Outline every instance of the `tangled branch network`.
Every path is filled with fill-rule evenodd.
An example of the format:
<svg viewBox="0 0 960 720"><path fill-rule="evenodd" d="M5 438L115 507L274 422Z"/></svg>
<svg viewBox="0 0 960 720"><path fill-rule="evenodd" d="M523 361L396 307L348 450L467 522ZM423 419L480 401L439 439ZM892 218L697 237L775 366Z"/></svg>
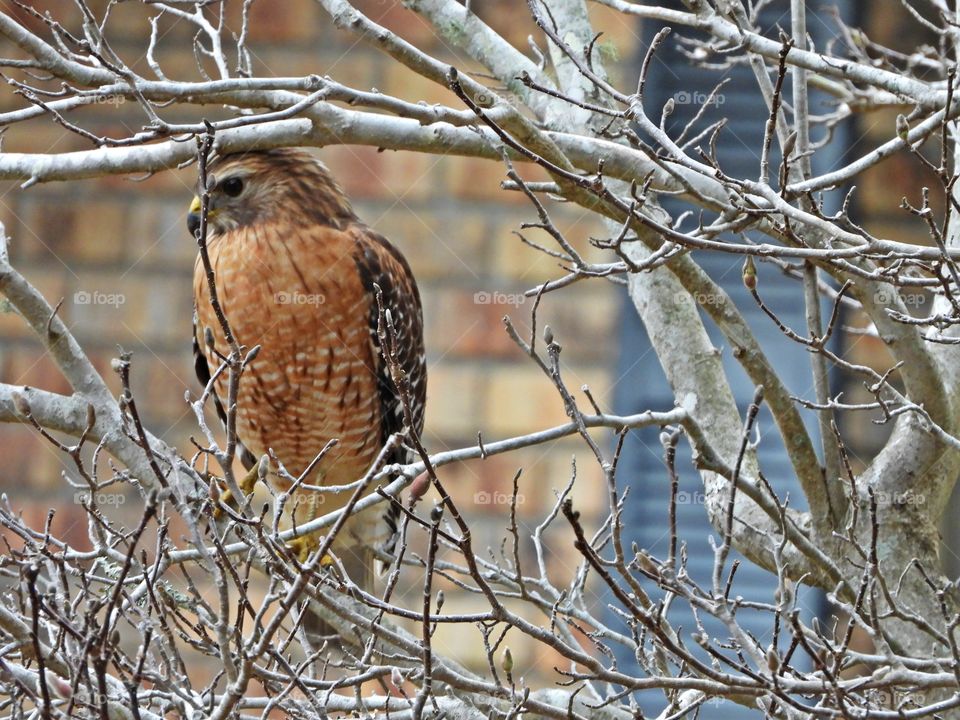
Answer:
<svg viewBox="0 0 960 720"><path fill-rule="evenodd" d="M960 286L956 183L956 15L942 0L903 1L908 17L940 42L904 55L837 21L835 47L815 47L807 32L805 3L790 2L789 32L760 32L761 2L686 0L681 8L616 0L528 0L529 47L516 48L474 2L410 0L403 4L430 25L458 60L454 65L404 39L346 0L318 0L335 26L457 97L450 106L348 85L318 74L278 76L262 73L249 42L253 0L109 2L100 10L81 0L61 15L12 2L0 12L3 75L19 104L0 114L8 145L0 155L0 178L20 182L20 193L38 184L195 167L204 188L210 154L282 147L345 144L484 159L504 167L503 192L523 194L534 217L517 234L557 263L556 276L527 290L534 301L529 336L507 319L505 331L557 392L568 423L436 453L406 424L362 478L323 492L346 494L344 508L291 527L282 512L307 479L288 474L290 492L273 491L265 505L244 495L234 471L236 387L258 350L233 342L201 395L186 399L198 427L193 449L170 447L145 425L130 383L138 365L124 352L112 363L122 390L115 396L51 303L10 263L6 231L0 240L0 290L69 382L71 393L0 383L0 421L29 425L71 463L63 478L83 502L88 524L84 547L26 521L9 495L0 504L8 551L0 562L0 707L6 717L328 717L331 713L400 718L545 717L572 720L626 720L641 716L637 698L654 696L662 719L722 713L714 703L733 702L774 718L955 718L960 706L960 602L940 563L938 530L960 468ZM588 388L572 387L561 359L564 328L537 327L536 310L579 282L624 285L671 385L675 404L623 416L606 411ZM531 527L520 519L521 476L514 477L501 546L477 549L470 516L443 482L443 466L548 443L572 435L603 481L604 517L586 517L574 504L578 462ZM678 41L692 60L716 68L748 66L769 112L753 176L732 176L715 153L728 119L710 120L724 83L702 97L694 120L676 132L666 121L677 109L671 99L652 117L643 95L658 52ZM629 432L661 428L663 476L670 488L668 549L661 557L625 541L622 512L629 499L616 469ZM899 152L907 154L937 180L901 209L930 239L924 246L872 235L850 213L857 177ZM377 593L353 583L330 548L350 514L391 502L399 513L401 538ZM705 250L743 256L742 281L763 318L810 356L812 396L794 396L774 370L755 325L697 261ZM678 512L677 450L688 443L703 486L703 508L715 529L711 577L692 578ZM827 173L814 175L811 160L850 117L892 110L898 114L889 138ZM607 57L588 13L661 26L636 75ZM781 497L763 473L755 441L761 405L769 410L809 509ZM792 328L766 303L756 267L766 262L780 269L805 309L806 328ZM9 151L19 129L51 121L83 140L85 150L41 153ZM874 456L854 464L840 430L844 419L864 415L889 428L889 438ZM830 342L854 318L890 352L884 368L859 364ZM554 220L561 204L576 205L607 223L590 256ZM115 14L133 5L142 14L144 63L129 63L116 49ZM438 627L468 626L482 642L485 663L475 668L433 642ZM711 325L757 391L745 412L736 406L721 355L706 333ZM178 79L161 61L169 27L189 27L195 66ZM771 571L771 598L748 602L736 593L736 572L744 561ZM137 128L112 136L86 124L83 107L138 114ZM832 616L805 620L796 597L801 584L826 590ZM829 375L837 369L864 385L868 400L856 404L830 392ZM221 376L232 389L224 428L207 424L214 383ZM402 395L403 374L392 351L392 317L381 308L380 343ZM312 613L338 631L337 641L315 646L302 625ZM515 654L521 645L553 660L545 673L521 672ZM558 547L574 547L577 566L563 574L548 561ZM399 443L416 450L417 461L401 465L382 460ZM848 193L838 212L826 212L822 193L840 188ZM672 623L669 610L680 604L693 611L693 627ZM451 591L470 597L472 612L443 607ZM831 98L828 113L810 111L811 88ZM304 557L290 542L313 534L323 539ZM688 209L674 217L660 201L676 198ZM762 638L745 629L749 617L770 628ZM205 255L207 207L196 240ZM706 631L708 617L725 630L721 637ZM118 515L115 498L137 498Z"/></svg>

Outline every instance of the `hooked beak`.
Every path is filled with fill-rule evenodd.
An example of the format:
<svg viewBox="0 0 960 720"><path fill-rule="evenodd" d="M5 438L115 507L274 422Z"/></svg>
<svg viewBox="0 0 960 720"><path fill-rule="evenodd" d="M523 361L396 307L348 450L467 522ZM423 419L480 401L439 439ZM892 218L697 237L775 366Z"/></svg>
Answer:
<svg viewBox="0 0 960 720"><path fill-rule="evenodd" d="M187 227L192 236L196 236L198 230L200 226L201 216L201 201L199 196L195 196L191 203L187 217ZM208 209L208 219L213 216L213 211Z"/></svg>

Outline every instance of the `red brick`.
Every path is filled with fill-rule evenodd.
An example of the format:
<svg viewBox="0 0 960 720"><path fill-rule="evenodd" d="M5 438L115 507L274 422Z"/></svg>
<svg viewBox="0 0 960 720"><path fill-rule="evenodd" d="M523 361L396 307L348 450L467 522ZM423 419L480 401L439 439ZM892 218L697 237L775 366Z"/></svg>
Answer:
<svg viewBox="0 0 960 720"><path fill-rule="evenodd" d="M429 447L433 448L435 443L475 437L485 384L485 377L482 368L474 365L456 365L449 363L430 364L428 371L428 385L426 419L424 437Z"/></svg>
<svg viewBox="0 0 960 720"><path fill-rule="evenodd" d="M139 340L148 344L157 344L189 347L191 334L191 323L193 306L192 273L180 271L176 274L153 274L146 276L131 273L126 279L125 285L138 301L129 303L125 317L129 318L132 331L136 333ZM141 297L144 301L142 306L138 303Z"/></svg>
<svg viewBox="0 0 960 720"><path fill-rule="evenodd" d="M907 153L897 153L858 177L858 189L856 197L862 203L864 212L868 216L880 214L890 217L910 217L905 210L900 209L901 199L905 197L912 204L918 207L922 203L921 188L933 186L932 178L927 177L919 160ZM890 177L898 177L900 181L894 183L890 182ZM917 223L918 229L922 229L921 223Z"/></svg>
<svg viewBox="0 0 960 720"><path fill-rule="evenodd" d="M467 207L452 207L453 203L446 203L439 209L432 203L413 202L400 204L392 203L385 209L378 207L368 210L361 205L358 209L365 221L388 237L403 251L422 286L434 280L456 280L468 283L476 283L478 279L489 271L488 255L492 248L487 213Z"/></svg>
<svg viewBox="0 0 960 720"><path fill-rule="evenodd" d="M27 279L47 300L54 307L61 298L65 298L67 282L65 269L45 269L36 272L34 268L18 268ZM0 298L0 338L27 337L34 337L33 331L25 319L18 314L13 308L8 306L5 298Z"/></svg>
<svg viewBox="0 0 960 720"><path fill-rule="evenodd" d="M145 421L158 433L165 433L168 429L177 425L190 410L183 395L188 389L194 398L198 397L201 389L194 372L192 355L188 335L184 340L182 353L156 355L145 349L136 350L133 356L131 371L131 383L135 398ZM193 421L192 411L188 418L195 433L198 429Z"/></svg>
<svg viewBox="0 0 960 720"><path fill-rule="evenodd" d="M559 278L567 274L560 260L523 242L515 233L520 233L530 242L555 252L566 252L546 230L533 227L523 228L522 224L539 222L535 210L531 207L518 209L498 215L491 230L491 236L497 240L494 246L495 257L493 266L496 273L532 287L546 280ZM546 206L555 227L586 263L606 263L613 259L609 251L598 249L591 243L591 239L608 239L612 231L594 214L578 206L557 204L548 202Z"/></svg>
<svg viewBox="0 0 960 720"><path fill-rule="evenodd" d="M305 76L313 74L330 77L337 82L359 90L367 91L380 84L380 71L382 64L387 60L365 45L360 43L346 52L344 47L336 47L330 52L316 52L315 48L281 46L251 47L251 54L255 72L268 76Z"/></svg>
<svg viewBox="0 0 960 720"><path fill-rule="evenodd" d="M5 462L0 474L0 485L7 491L14 491L12 498L15 503L22 503L25 488L33 501L47 493L56 493L64 482L60 476L61 471L74 468L69 458L59 451L34 429L25 425L0 425L0 443L6 448L17 448L17 452L5 454Z"/></svg>
<svg viewBox="0 0 960 720"><path fill-rule="evenodd" d="M401 98L410 102L425 102L429 104L439 103L457 109L463 109L464 105L455 94L444 85L432 81L398 63L391 62L385 67L383 77L383 86L378 89L384 92L394 94Z"/></svg>
<svg viewBox="0 0 960 720"><path fill-rule="evenodd" d="M521 366L501 370L491 377L484 412L483 429L499 437L531 432L562 424L567 421L562 401L549 379L531 363L529 367Z"/></svg>
<svg viewBox="0 0 960 720"><path fill-rule="evenodd" d="M445 172L450 163L456 161L442 155L400 151L384 151L381 155L383 163L383 181L396 197L397 201L408 204L414 201L429 199L436 196L437 188L444 187Z"/></svg>
<svg viewBox="0 0 960 720"><path fill-rule="evenodd" d="M396 208L399 212L414 213L410 206L417 201L435 197L437 187L442 187L447 159L441 156L400 151L381 151L371 146L347 145L325 147L318 155L336 175L349 196L360 200L374 198L386 201L390 210ZM375 218L364 218L371 224L376 225Z"/></svg>
<svg viewBox="0 0 960 720"><path fill-rule="evenodd" d="M844 336L844 356L852 362L869 366L881 372L886 371L894 362L887 346L878 338L872 335L850 333ZM862 315L855 319L851 319L850 325L854 327L868 327Z"/></svg>
<svg viewBox="0 0 960 720"><path fill-rule="evenodd" d="M456 289L438 289L433 292L427 314L427 331L428 342L433 351L443 356L458 357L517 357L517 347L507 334L503 322L504 315L517 315L517 305L510 303L527 302L519 293L480 290L473 292Z"/></svg>
<svg viewBox="0 0 960 720"><path fill-rule="evenodd" d="M148 15L144 13L143 9L134 5L123 3L112 4L108 21L106 25L106 36L114 49L118 51L127 63L144 55L144 47L140 47L138 52L122 53L116 47L131 37L139 37L150 33L149 17L158 13L152 12ZM103 14L99 8L94 8L94 14L102 20ZM60 16L64 14L62 8L54 12L55 16ZM171 39L165 34L161 36L166 40Z"/></svg>
<svg viewBox="0 0 960 720"><path fill-rule="evenodd" d="M19 123L9 126L4 136L4 151L9 152L66 152L83 149L89 149L89 141L67 130L45 117L40 117L25 123Z"/></svg>
<svg viewBox="0 0 960 720"><path fill-rule="evenodd" d="M879 239L900 242L906 242L918 245L932 245L933 241L923 225L915 218L904 213L900 216L872 214L864 216L862 226L870 233Z"/></svg>
<svg viewBox="0 0 960 720"><path fill-rule="evenodd" d="M491 376L484 417L484 426L488 431L503 435L530 433L568 422L560 395L548 378L531 361L525 365L502 369ZM577 367L562 363L561 370L565 384L584 409L590 408L579 389L584 384L589 385L596 398L603 398L606 391L605 370ZM558 337L559 342L563 343L563 337Z"/></svg>
<svg viewBox="0 0 960 720"><path fill-rule="evenodd" d="M81 202L73 203L65 202L51 203L39 195L30 198L24 205L23 225L45 251L67 265L79 263L109 263L118 261L125 253L125 206L106 200L94 200L88 198Z"/></svg>
<svg viewBox="0 0 960 720"><path fill-rule="evenodd" d="M434 48L443 46L432 26L418 14L404 7L402 3L397 0L360 0L353 4L357 9L376 23L393 31L401 37L419 48L428 51ZM349 42L346 37L342 40Z"/></svg>
<svg viewBox="0 0 960 720"><path fill-rule="evenodd" d="M57 18L59 22L69 29L73 29L82 18L79 9L73 6L66 5L58 0L36 0L28 4L30 8L43 15L48 13ZM33 32L39 34L43 37L49 37L47 26L40 17L14 4L4 10L17 22Z"/></svg>
<svg viewBox="0 0 960 720"><path fill-rule="evenodd" d="M114 396L119 396L122 388L119 376L113 369L113 361L119 356L119 348L114 344L103 347L95 347L87 350L88 357L92 365L111 391Z"/></svg>
<svg viewBox="0 0 960 720"><path fill-rule="evenodd" d="M390 62L389 58L364 43L351 46L348 51L341 47L334 48L332 52L323 53L316 61L317 67L312 72L325 76L329 75L333 80L349 87L363 91L370 91L377 87L382 87L383 68Z"/></svg>
<svg viewBox="0 0 960 720"><path fill-rule="evenodd" d="M519 202L523 200L512 193L506 193L501 190L501 183L507 179L507 171L503 163L473 158L462 158L451 167L451 188L457 197L465 199L501 200L505 202Z"/></svg>
<svg viewBox="0 0 960 720"><path fill-rule="evenodd" d="M564 348L563 356L566 360L581 363L590 362L602 364L610 360L611 339L616 338L619 330L619 308L621 297L608 282L600 279L590 279L543 298L538 309L538 324L541 329L547 324L551 326L558 341ZM513 322L524 332L528 332L529 314L524 311L513 315ZM601 389L595 388L595 398L602 399L596 393Z"/></svg>
<svg viewBox="0 0 960 720"><path fill-rule="evenodd" d="M40 348L24 347L11 351L0 358L3 363L2 370L3 382L19 385L25 385L53 392L64 394L70 393L70 386L50 357Z"/></svg>
<svg viewBox="0 0 960 720"><path fill-rule="evenodd" d="M248 37L249 45L255 49L258 43L281 43L301 41L308 41L315 36L317 27L329 21L329 17L317 3L282 2L260 3L251 3L249 10ZM231 30L238 35L242 27L237 5L234 9L234 16L229 25Z"/></svg>
<svg viewBox="0 0 960 720"><path fill-rule="evenodd" d="M364 146L337 145L324 148L319 156L335 175L348 196L359 199L372 198L392 200L395 196L384 184L382 178L384 162L381 153L378 153L376 148Z"/></svg>
<svg viewBox="0 0 960 720"><path fill-rule="evenodd" d="M121 259L125 255L127 224L125 205L106 200L87 200L74 209L72 235L67 240L70 258L76 258L84 262L95 262L110 263Z"/></svg>
<svg viewBox="0 0 960 720"><path fill-rule="evenodd" d="M68 543L71 548L82 551L93 549L87 533L87 514L79 504L74 503L72 495L68 498L65 493L60 492L55 501L45 502L24 502L21 495L14 499L14 507L22 512L23 523L28 527L38 532L43 532L47 524L48 515L53 511L53 517L50 526L51 535ZM4 530L3 535L13 548L23 547L24 542L19 536ZM5 485L9 482L11 488L22 487L22 479L18 482L4 477L0 482Z"/></svg>
<svg viewBox="0 0 960 720"><path fill-rule="evenodd" d="M495 515L503 519L505 530L513 493L513 479L518 471L522 471L519 479L516 505L518 517L530 522L543 512L551 497L549 491L554 481L548 472L543 447L532 447L513 452L490 456L482 460L475 460L464 463L456 484L455 499L461 509L467 516L482 515ZM484 435L484 442L488 444L502 438ZM476 445L476 437L467 444Z"/></svg>
<svg viewBox="0 0 960 720"><path fill-rule="evenodd" d="M539 38L543 35L538 29L526 6L519 6L509 0L494 0L493 2L479 3L475 10L480 18L496 32L517 48L529 56L527 37L531 35ZM538 41L542 49L547 48L544 41Z"/></svg>
<svg viewBox="0 0 960 720"><path fill-rule="evenodd" d="M603 33L595 48L595 56L599 54L601 63L615 85L631 80L628 73L636 72L630 60L638 48L643 46L639 21L634 17L595 3L590 3L588 6L591 23L594 33Z"/></svg>
<svg viewBox="0 0 960 720"><path fill-rule="evenodd" d="M187 229L186 220L189 198L163 199L153 203L135 203L129 208L131 228L138 229L129 234L126 261L127 268L137 272L158 267L169 268L184 276L192 276L192 265L197 253L197 245Z"/></svg>
<svg viewBox="0 0 960 720"><path fill-rule="evenodd" d="M21 211L20 194L15 183L5 182L0 185L0 222L2 222L8 243L7 248L11 262L18 263L21 258L20 237L22 233L20 217Z"/></svg>
<svg viewBox="0 0 960 720"><path fill-rule="evenodd" d="M72 331L82 343L108 337L117 342L125 344L136 341L137 336L132 327L140 325L135 318L137 314L144 313L149 299L144 283L120 277L113 273L84 272L70 286L63 307L63 315Z"/></svg>
<svg viewBox="0 0 960 720"><path fill-rule="evenodd" d="M865 13L863 20L865 29L872 41L877 42L887 47L904 52L909 52L922 42L927 42L924 32L920 26L914 22L897 0L879 0L871 5L871 12Z"/></svg>
<svg viewBox="0 0 960 720"><path fill-rule="evenodd" d="M499 226L495 236L499 239L494 248L495 253L493 267L498 276L508 278L513 282L525 285L524 289L531 288L547 280L560 278L567 274L559 259L526 244L513 232L519 232L529 241L553 251L563 251L545 231L532 228L520 229L520 223L507 222Z"/></svg>

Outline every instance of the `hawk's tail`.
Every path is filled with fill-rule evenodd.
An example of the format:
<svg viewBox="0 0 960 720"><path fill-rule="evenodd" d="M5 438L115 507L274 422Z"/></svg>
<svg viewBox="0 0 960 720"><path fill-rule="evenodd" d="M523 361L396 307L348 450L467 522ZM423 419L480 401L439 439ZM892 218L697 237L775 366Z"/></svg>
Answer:
<svg viewBox="0 0 960 720"><path fill-rule="evenodd" d="M373 542L363 542L347 545L335 544L333 551L338 557L350 580L365 592L374 593L377 576L385 573L390 568L390 561L379 558L377 550L392 557L396 551L400 536L400 507L391 501L386 507L381 517L382 526L373 534L380 539ZM311 644L318 648L322 641L339 635L334 627L313 613L309 611L304 619L304 628Z"/></svg>
<svg viewBox="0 0 960 720"><path fill-rule="evenodd" d="M345 547L339 547L334 550L351 581L366 592L374 592L375 574L374 570L375 552L369 545L353 545ZM314 648L319 648L322 643L327 640L335 639L341 635L332 625L313 612L305 609L306 615L303 622L303 627L309 642Z"/></svg>
<svg viewBox="0 0 960 720"><path fill-rule="evenodd" d="M389 502L386 509L383 514L382 518L387 528L387 534L380 546L380 550L390 556L391 560L394 558L400 537L400 529L399 524L401 511L399 505L393 502ZM389 568L390 561L385 560L378 557L375 564L377 575L385 574Z"/></svg>

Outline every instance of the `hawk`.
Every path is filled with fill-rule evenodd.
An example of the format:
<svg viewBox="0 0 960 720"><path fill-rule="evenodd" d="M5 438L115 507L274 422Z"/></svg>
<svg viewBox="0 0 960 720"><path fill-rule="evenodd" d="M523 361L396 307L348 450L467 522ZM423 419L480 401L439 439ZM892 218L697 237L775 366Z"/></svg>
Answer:
<svg viewBox="0 0 960 720"><path fill-rule="evenodd" d="M305 482L313 486L346 484L363 477L391 435L404 429L404 409L381 352L378 328L380 314L375 294L377 285L395 326L395 355L409 382L414 432L422 431L426 390L426 376L421 299L411 269L399 250L360 220L326 166L304 150L288 149L221 155L210 162L207 245L221 307L238 342L248 349L260 344L261 350L241 375L237 400L236 431L241 461L249 471L269 448L292 476L299 477L330 439L339 443L321 459ZM350 517L332 547L353 581L370 589L376 546L388 546L396 531L396 515L378 508ZM229 349L211 305L204 268L198 255L194 273L194 352L197 377L205 386ZM294 495L294 514L298 523L337 509L347 503L350 493L325 493L300 489ZM216 407L223 420L228 377L222 372L214 383ZM195 235L200 223L199 191L188 214L188 228ZM400 444L386 462L409 462L410 452ZM272 468L270 482L281 490L290 488Z"/></svg>

